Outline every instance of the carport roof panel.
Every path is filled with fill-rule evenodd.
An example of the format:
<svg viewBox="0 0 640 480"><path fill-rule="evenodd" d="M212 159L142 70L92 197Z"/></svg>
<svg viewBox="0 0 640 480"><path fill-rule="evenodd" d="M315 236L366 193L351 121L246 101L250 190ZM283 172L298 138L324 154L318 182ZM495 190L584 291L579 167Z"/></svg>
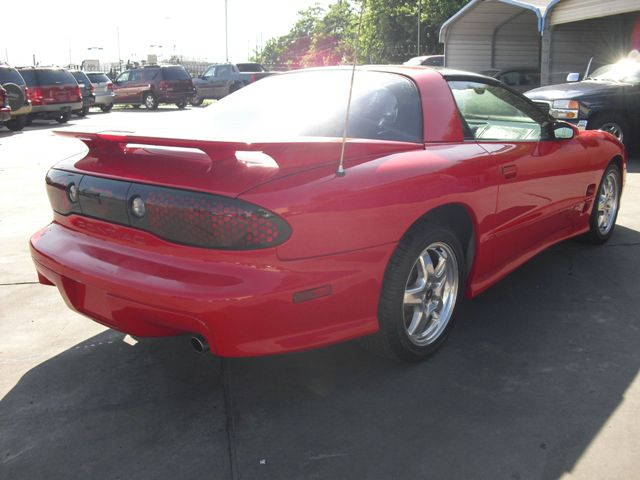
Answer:
<svg viewBox="0 0 640 480"><path fill-rule="evenodd" d="M591 19L632 12L636 11L640 11L640 2L637 0L609 0L605 1L599 0L561 0L548 15L548 21L550 25L555 25Z"/></svg>
<svg viewBox="0 0 640 480"><path fill-rule="evenodd" d="M549 8L553 7L560 0L472 0L443 24L440 31L439 40L441 43L445 43L446 34L449 27L476 8L481 8L485 5L502 3L511 6L533 11L538 18L538 30L542 33L544 26L544 19Z"/></svg>

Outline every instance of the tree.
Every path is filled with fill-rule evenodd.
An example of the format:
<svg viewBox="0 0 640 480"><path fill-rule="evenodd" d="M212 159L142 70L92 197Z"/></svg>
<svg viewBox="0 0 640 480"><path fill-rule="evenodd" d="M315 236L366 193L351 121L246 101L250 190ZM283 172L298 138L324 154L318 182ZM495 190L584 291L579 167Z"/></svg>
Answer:
<svg viewBox="0 0 640 480"><path fill-rule="evenodd" d="M441 53L443 48L438 39L441 25L470 0L366 0L361 30L358 61L362 63L400 63L416 55ZM299 17L289 33L281 37L268 40L263 50L255 55L253 59L271 68L288 69L312 66L333 65L352 62L363 0L338 0L336 4L331 4L326 10L317 5L299 12ZM420 43L418 46L418 22L420 26Z"/></svg>

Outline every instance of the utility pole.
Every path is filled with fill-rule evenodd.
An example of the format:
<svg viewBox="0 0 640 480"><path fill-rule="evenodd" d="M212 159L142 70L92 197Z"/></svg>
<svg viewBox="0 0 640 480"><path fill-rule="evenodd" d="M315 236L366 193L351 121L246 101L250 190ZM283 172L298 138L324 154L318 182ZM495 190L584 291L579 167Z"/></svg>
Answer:
<svg viewBox="0 0 640 480"><path fill-rule="evenodd" d="M228 44L228 15L227 4L227 0L225 0L225 51L226 63L229 63Z"/></svg>
<svg viewBox="0 0 640 480"><path fill-rule="evenodd" d="M418 0L418 20L417 25L418 29L417 34L417 52L416 56L420 56L420 40L421 20L421 0Z"/></svg>

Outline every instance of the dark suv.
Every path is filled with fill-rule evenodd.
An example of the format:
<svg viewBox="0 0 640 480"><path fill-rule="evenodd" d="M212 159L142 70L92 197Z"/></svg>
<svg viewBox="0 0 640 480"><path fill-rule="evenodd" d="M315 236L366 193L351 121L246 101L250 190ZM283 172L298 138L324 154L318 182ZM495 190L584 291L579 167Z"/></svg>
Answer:
<svg viewBox="0 0 640 480"><path fill-rule="evenodd" d="M155 110L162 103L173 103L183 110L194 95L195 89L191 75L181 66L146 66L146 67L128 70L120 74L114 82L115 103L122 104L130 104L137 108L143 103L147 109Z"/></svg>
<svg viewBox="0 0 640 480"><path fill-rule="evenodd" d="M4 123L10 130L17 131L22 130L26 124L28 116L31 112L31 103L27 96L27 87L23 78L17 70L7 65L0 65L0 84L6 91L6 102L11 108L11 118Z"/></svg>
<svg viewBox="0 0 640 480"><path fill-rule="evenodd" d="M26 67L18 69L28 87L27 94L32 104L32 111L29 117L29 121L35 118L41 118L58 121L60 123L66 123L71 117L71 112L81 110L83 106L83 100L79 85L71 73L65 69L52 67Z"/></svg>
<svg viewBox="0 0 640 480"><path fill-rule="evenodd" d="M95 104L96 100L94 92L94 88L91 81L85 73L81 71L70 71L70 72L76 80L81 90L83 99L82 108L79 110L74 110L73 113L81 117L87 116L90 108Z"/></svg>

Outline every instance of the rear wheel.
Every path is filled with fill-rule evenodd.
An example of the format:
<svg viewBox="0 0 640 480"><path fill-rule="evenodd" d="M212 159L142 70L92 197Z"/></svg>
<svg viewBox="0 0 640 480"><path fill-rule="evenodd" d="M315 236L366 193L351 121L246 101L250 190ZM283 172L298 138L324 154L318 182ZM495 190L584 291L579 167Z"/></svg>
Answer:
<svg viewBox="0 0 640 480"><path fill-rule="evenodd" d="M23 129L27 124L27 115L21 115L16 117L15 117L9 121L5 123L5 124L9 130L14 131L19 131Z"/></svg>
<svg viewBox="0 0 640 480"><path fill-rule="evenodd" d="M111 111L113 107L113 105L111 104L109 105L104 105L100 107L102 111L102 112L107 113Z"/></svg>
<svg viewBox="0 0 640 480"><path fill-rule="evenodd" d="M71 116L71 111L67 110L68 111L61 112L57 118L56 116L56 121L61 124L66 123L70 120Z"/></svg>
<svg viewBox="0 0 640 480"><path fill-rule="evenodd" d="M194 96L190 102L192 106L198 106L202 105L203 101L203 99L197 96Z"/></svg>
<svg viewBox="0 0 640 480"><path fill-rule="evenodd" d="M428 223L407 234L399 244L390 261L385 274L380 298L378 315L380 324L379 332L362 340L363 345L374 353L407 361L420 361L436 351L445 340L453 324L455 310L464 289L464 257L461 243L453 232L447 227Z"/></svg>
<svg viewBox="0 0 640 480"><path fill-rule="evenodd" d="M615 163L611 163L606 169L599 186L598 191L594 199L592 211L590 219L590 231L582 237L588 242L594 244L603 244L610 238L614 231L620 204L621 192L621 177L619 168Z"/></svg>
<svg viewBox="0 0 640 480"><path fill-rule="evenodd" d="M180 101L182 102L177 102L176 105L181 110L186 108L187 104L187 102L185 101Z"/></svg>
<svg viewBox="0 0 640 480"><path fill-rule="evenodd" d="M138 109L142 106L139 104L132 104L131 106L133 107L131 108Z"/></svg>
<svg viewBox="0 0 640 480"><path fill-rule="evenodd" d="M158 107L158 101L156 96L151 92L146 92L148 93L143 94L143 102L146 108L150 110L156 110Z"/></svg>

